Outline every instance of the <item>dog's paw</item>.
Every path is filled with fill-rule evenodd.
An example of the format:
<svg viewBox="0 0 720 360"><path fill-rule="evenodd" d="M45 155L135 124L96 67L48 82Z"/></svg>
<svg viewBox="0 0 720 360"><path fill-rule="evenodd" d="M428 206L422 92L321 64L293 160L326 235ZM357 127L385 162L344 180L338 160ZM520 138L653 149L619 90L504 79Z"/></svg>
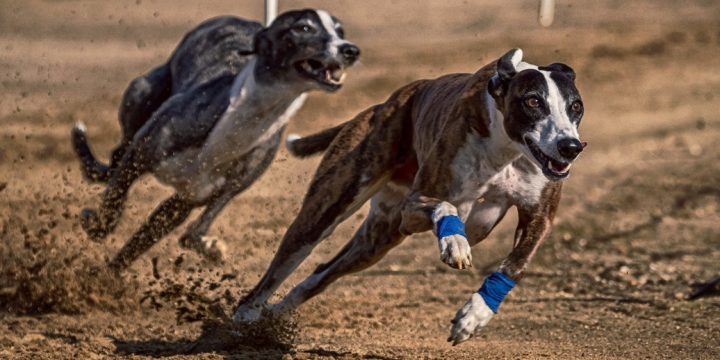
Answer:
<svg viewBox="0 0 720 360"><path fill-rule="evenodd" d="M199 252L208 260L215 263L221 263L225 260L225 255L227 252L227 247L226 243L222 240L218 238L214 237L202 237L201 240L202 249Z"/></svg>
<svg viewBox="0 0 720 360"><path fill-rule="evenodd" d="M461 235L451 235L443 237L439 240L440 256L442 261L451 267L458 269L463 269L472 267L472 258L470 245L465 237Z"/></svg>
<svg viewBox="0 0 720 360"><path fill-rule="evenodd" d="M452 322L451 336L446 340L452 343L453 346L465 341L472 337L475 333L487 324L494 315L493 311L488 307L482 297L478 293L474 293L466 304L462 308L458 310Z"/></svg>
<svg viewBox="0 0 720 360"><path fill-rule="evenodd" d="M233 321L240 323L252 323L258 321L262 317L263 311L265 307L261 305L246 305L242 304L235 311L233 317Z"/></svg>
<svg viewBox="0 0 720 360"><path fill-rule="evenodd" d="M207 260L212 263L223 263L227 251L227 246L225 242L218 238L208 236L196 237L185 234L179 241L181 247L197 252Z"/></svg>
<svg viewBox="0 0 720 360"><path fill-rule="evenodd" d="M80 217L81 225L83 229L91 240L96 242L100 242L107 236L107 232L102 225L96 211L91 209L86 208L81 211Z"/></svg>

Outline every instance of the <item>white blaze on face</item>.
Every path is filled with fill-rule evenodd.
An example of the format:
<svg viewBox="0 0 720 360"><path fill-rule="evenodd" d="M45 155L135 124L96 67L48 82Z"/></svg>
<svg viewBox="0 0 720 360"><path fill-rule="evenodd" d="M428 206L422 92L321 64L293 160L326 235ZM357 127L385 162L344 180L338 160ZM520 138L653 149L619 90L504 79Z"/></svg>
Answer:
<svg viewBox="0 0 720 360"><path fill-rule="evenodd" d="M340 46L347 43L347 40L341 39L337 32L336 28L336 24L332 17L327 11L321 10L315 10L318 16L325 31L331 36L331 40L328 44L328 50L332 56L337 56Z"/></svg>
<svg viewBox="0 0 720 360"><path fill-rule="evenodd" d="M522 61L523 55L522 50L517 49L511 60L515 68L518 73L525 70L535 70L541 73L544 77L547 83L548 93L546 99L550 112L549 116L536 124L534 131L529 135L532 139L541 149L545 153L557 159L562 158L557 151L557 141L563 138L579 138L576 126L571 122L567 113L567 103L563 97L556 83L552 78L549 71L542 70L536 65Z"/></svg>
<svg viewBox="0 0 720 360"><path fill-rule="evenodd" d="M549 71L544 71L540 70L546 81L548 89L548 94L546 100L551 114L544 120L539 123L537 129L540 133L539 146L545 153L557 158L561 158L557 150L557 141L566 138L580 138L576 126L571 122L567 111L568 105L556 83L552 78Z"/></svg>

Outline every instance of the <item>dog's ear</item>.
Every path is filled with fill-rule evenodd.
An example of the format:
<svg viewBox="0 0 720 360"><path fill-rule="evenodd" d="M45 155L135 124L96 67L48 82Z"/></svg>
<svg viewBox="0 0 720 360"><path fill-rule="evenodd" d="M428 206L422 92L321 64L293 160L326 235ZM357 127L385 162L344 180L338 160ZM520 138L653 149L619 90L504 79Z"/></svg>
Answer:
<svg viewBox="0 0 720 360"><path fill-rule="evenodd" d="M253 49L254 53L261 56L264 55L268 55L272 52L272 47L268 32L269 32L268 28L265 28L255 34L253 42Z"/></svg>
<svg viewBox="0 0 720 360"><path fill-rule="evenodd" d="M575 71L569 66L565 64L561 63L554 63L547 66L538 68L541 70L545 70L548 71L557 72L561 73L568 77L570 80L575 81L576 75Z"/></svg>
<svg viewBox="0 0 720 360"><path fill-rule="evenodd" d="M489 88L491 94L497 97L501 96L507 88L507 84L512 77L517 73L517 67L520 63L522 61L523 53L521 49L516 48L509 51L498 60L496 66L497 70L497 74L490 79Z"/></svg>

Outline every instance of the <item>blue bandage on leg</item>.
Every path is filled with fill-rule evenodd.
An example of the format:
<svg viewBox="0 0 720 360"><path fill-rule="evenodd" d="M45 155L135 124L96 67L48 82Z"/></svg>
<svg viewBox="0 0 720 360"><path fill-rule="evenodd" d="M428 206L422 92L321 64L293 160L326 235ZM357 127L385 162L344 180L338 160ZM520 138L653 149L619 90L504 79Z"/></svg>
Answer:
<svg viewBox="0 0 720 360"><path fill-rule="evenodd" d="M510 278L504 274L499 272L495 272L486 278L482 286L478 291L478 292L482 297L488 307L495 313L497 313L499 306L506 296L512 289L515 285L515 282Z"/></svg>
<svg viewBox="0 0 720 360"><path fill-rule="evenodd" d="M446 236L455 235L462 235L463 237L467 237L465 233L464 225L462 221L458 216L454 215L446 215L441 218L436 224L437 234L438 239L441 239Z"/></svg>

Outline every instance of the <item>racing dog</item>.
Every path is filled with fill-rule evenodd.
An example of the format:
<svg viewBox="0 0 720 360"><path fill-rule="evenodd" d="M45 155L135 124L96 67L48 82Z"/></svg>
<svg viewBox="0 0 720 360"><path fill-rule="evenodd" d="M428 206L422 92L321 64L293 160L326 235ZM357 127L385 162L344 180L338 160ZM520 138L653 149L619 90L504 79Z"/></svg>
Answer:
<svg viewBox="0 0 720 360"><path fill-rule="evenodd" d="M166 63L132 81L124 95L119 116L123 134L121 142L113 152L109 167L97 161L90 150L82 123L72 131L73 146L82 163L86 179L107 182L99 210L84 209L81 214L82 227L91 239L101 240L113 231L122 213L129 188L141 174L152 173L160 181L176 188L176 194L161 203L109 264L114 270L123 270L156 242L184 221L195 207L205 206L204 211L180 239L181 246L197 251L214 261L222 257L223 243L205 236L213 220L230 200L249 186L267 169L278 149L283 130L291 117L303 104L306 92L317 89L332 92L342 87L346 68L356 62L360 52L357 46L345 40L341 24L326 11L306 9L283 13L268 27L234 17L221 17L208 20L187 34Z"/></svg>
<svg viewBox="0 0 720 360"><path fill-rule="evenodd" d="M471 74L452 74L435 79L414 82L397 90L383 103L367 109L346 123L305 138L289 137L288 148L294 155L305 156L327 149L298 214L288 230L267 271L257 285L241 301L234 314L234 321L248 323L266 315L283 316L320 292L341 276L367 268L378 261L408 235L432 230L437 234L441 260L453 268L463 269L472 265L470 247L482 241L501 220L510 207L515 206L520 214L513 249L496 272L486 278L482 286L456 314L449 340L456 344L466 340L490 320L509 291L523 276L526 267L539 246L549 233L561 194L561 181L569 175L571 165L586 145L579 140L577 128L583 115L583 103L574 83L576 74L569 66L558 63L539 67L522 61L523 51L514 48L496 61ZM364 223L347 245L330 262L321 265L277 304L267 306L266 301L281 283L336 226L354 212L370 198L371 209Z"/></svg>

